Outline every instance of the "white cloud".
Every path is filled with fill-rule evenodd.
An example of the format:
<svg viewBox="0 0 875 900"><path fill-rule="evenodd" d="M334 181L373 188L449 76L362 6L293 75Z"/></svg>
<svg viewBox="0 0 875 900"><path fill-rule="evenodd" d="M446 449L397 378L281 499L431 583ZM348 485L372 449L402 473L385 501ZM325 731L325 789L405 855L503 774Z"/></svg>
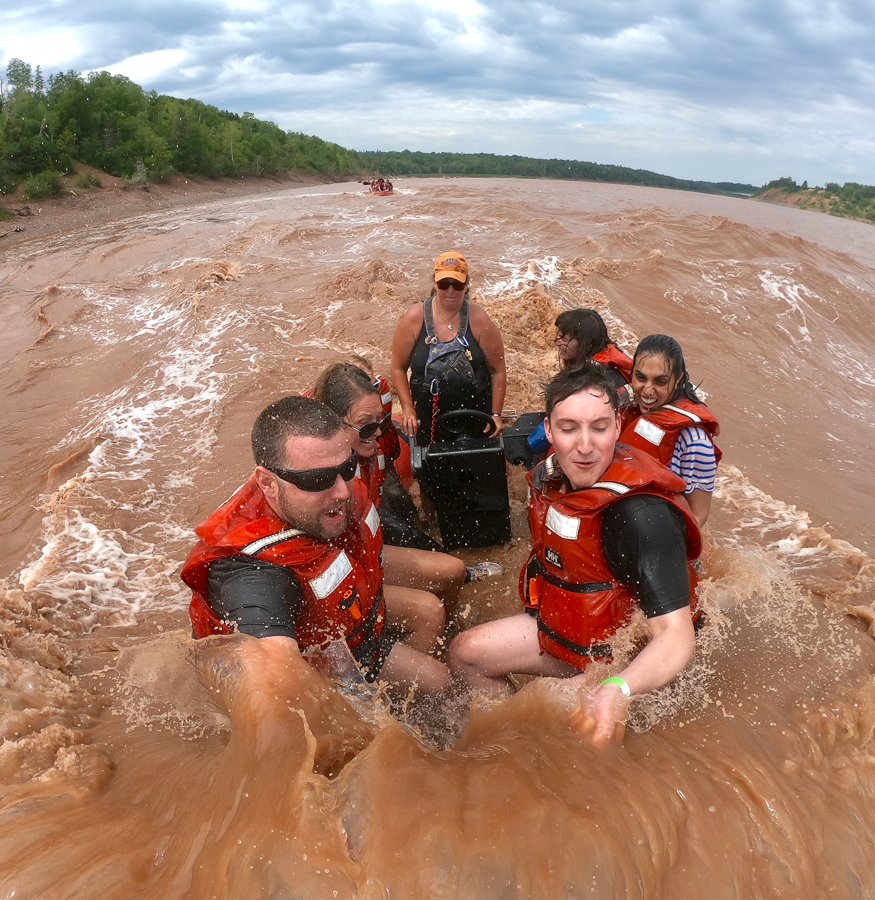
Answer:
<svg viewBox="0 0 875 900"><path fill-rule="evenodd" d="M170 69L178 69L186 58L186 53L180 49L169 49L149 52L130 57L120 62L104 67L108 71L113 74L123 75L136 83L144 84Z"/></svg>

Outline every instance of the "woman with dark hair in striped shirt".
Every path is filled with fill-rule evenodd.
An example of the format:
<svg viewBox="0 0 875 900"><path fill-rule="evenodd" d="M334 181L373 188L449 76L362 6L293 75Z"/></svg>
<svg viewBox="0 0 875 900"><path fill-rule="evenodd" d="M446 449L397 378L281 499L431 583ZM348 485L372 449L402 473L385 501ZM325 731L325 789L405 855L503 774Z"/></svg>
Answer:
<svg viewBox="0 0 875 900"><path fill-rule="evenodd" d="M719 424L715 416L699 398L689 380L681 347L675 339L667 335L655 334L642 339L636 350L633 360L630 384L634 393L635 403L625 411L620 442L645 450L686 481L686 498L700 528L709 516L712 494L715 486L716 470L722 454L713 441L719 433Z"/></svg>

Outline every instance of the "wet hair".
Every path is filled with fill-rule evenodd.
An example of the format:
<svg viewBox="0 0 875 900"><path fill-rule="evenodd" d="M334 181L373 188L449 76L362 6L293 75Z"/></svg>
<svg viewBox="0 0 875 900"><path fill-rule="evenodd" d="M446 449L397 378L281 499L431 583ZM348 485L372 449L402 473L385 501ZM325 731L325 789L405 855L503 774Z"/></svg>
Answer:
<svg viewBox="0 0 875 900"><path fill-rule="evenodd" d="M251 444L256 465L271 469L287 467L286 443L290 437L307 436L327 440L335 436L343 427L340 417L324 404L313 399L295 395L285 397L272 403L262 411L256 420L251 433Z"/></svg>
<svg viewBox="0 0 875 900"><path fill-rule="evenodd" d="M633 371L640 356L661 356L666 360L671 378L679 378L678 385L669 402L684 396L691 401L698 404L702 403L689 379L684 360L682 349L678 342L670 336L661 334L652 334L644 338L637 347L633 358Z"/></svg>
<svg viewBox="0 0 875 900"><path fill-rule="evenodd" d="M608 344L612 342L608 336L607 329L603 319L596 310L588 308L581 308L565 311L558 316L555 322L556 329L567 338L577 340L578 344L577 357L568 364L574 365L592 357L606 348Z"/></svg>
<svg viewBox="0 0 875 900"><path fill-rule="evenodd" d="M608 379L606 367L592 360L586 360L579 364L564 368L543 386L547 416L549 417L556 406L573 395L585 390L592 390L605 394L615 415L619 414L619 404L617 390Z"/></svg>
<svg viewBox="0 0 875 900"><path fill-rule="evenodd" d="M379 397L379 390L374 384L372 379L356 364L349 362L336 362L326 367L318 377L313 390L313 397L326 405L342 418L348 414L353 406L362 396L370 394Z"/></svg>

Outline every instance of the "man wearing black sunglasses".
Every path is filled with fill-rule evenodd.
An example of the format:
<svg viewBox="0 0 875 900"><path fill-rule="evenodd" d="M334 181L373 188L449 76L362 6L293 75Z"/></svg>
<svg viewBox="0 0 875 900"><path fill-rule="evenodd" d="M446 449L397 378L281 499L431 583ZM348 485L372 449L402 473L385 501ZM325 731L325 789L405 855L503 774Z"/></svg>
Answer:
<svg viewBox="0 0 875 900"><path fill-rule="evenodd" d="M385 627L385 591L404 591L383 585L382 534L379 517L363 484L354 478L356 462L340 418L326 406L310 398L292 396L272 403L257 419L251 436L256 469L249 481L195 530L201 539L183 566L182 578L193 590L190 613L196 638L237 631L269 641L292 659L300 659L300 653L316 656L330 646L355 660L366 680L382 679L402 693L415 687L432 692L448 687L447 667L425 654L392 639Z"/></svg>

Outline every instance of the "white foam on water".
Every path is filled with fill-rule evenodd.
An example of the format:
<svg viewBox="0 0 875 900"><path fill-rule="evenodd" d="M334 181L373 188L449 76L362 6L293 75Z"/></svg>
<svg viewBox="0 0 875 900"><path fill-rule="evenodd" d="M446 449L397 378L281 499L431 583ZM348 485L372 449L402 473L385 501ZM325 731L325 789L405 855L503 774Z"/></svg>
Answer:
<svg viewBox="0 0 875 900"><path fill-rule="evenodd" d="M811 308L808 299L820 299L816 293L786 275L776 274L770 270L763 270L758 276L764 292L766 296L786 305L788 309L777 315L777 325L794 343L800 341L811 342L811 335L803 306ZM785 326L784 322L785 317L791 317ZM796 335L791 330L794 326L791 322L795 323ZM793 267L786 267L792 275Z"/></svg>
<svg viewBox="0 0 875 900"><path fill-rule="evenodd" d="M548 256L538 259L529 259L522 263L517 263L501 260L498 265L508 271L508 278L501 280L487 281L486 288L490 294L495 295L517 292L533 286L538 283L549 292L559 281L562 276L562 272L559 257L555 256Z"/></svg>
<svg viewBox="0 0 875 900"><path fill-rule="evenodd" d="M718 545L741 552L746 546L755 545L773 553L792 571L797 573L822 566L835 551L835 546L842 545L848 550L857 550L846 542L832 540L832 546L823 541L812 544L812 524L808 512L773 497L750 482L740 470L723 461L718 469L714 497L728 514L727 518L730 522L728 530L721 529L718 539Z"/></svg>
<svg viewBox="0 0 875 900"><path fill-rule="evenodd" d="M150 327L139 332L147 341L154 332L159 338L153 363L146 372L138 372L111 394L88 397L71 410L71 421L77 422L56 450L77 446L97 433L102 439L89 455L86 470L43 499L43 544L36 558L18 576L24 589L53 599L59 607L76 606L75 617L86 630L101 622L131 622L142 609L176 609L187 602L187 594L175 574L179 563L172 549L191 543L190 529L177 522L178 491L194 484L190 473L211 455L221 403L238 375L249 375L249 359L256 349L242 340L226 337L238 333L244 314L232 309L206 325L187 316L176 328L155 332ZM159 301L144 301L142 306L128 304L134 317L154 323L162 318ZM141 523L126 531L113 525L124 512ZM166 475L168 458L177 462Z"/></svg>
<svg viewBox="0 0 875 900"><path fill-rule="evenodd" d="M746 308L749 300L748 291L741 282L743 275L739 264L735 261L727 261L723 263L718 263L702 269L699 276L709 289L696 297L697 301L707 308L713 309L719 312L727 324L734 325L740 320L749 321L751 317Z"/></svg>
<svg viewBox="0 0 875 900"><path fill-rule="evenodd" d="M100 529L76 510L66 509L63 515L63 524L43 548L40 557L20 572L19 581L25 591L51 598L86 631L102 621L114 624L133 624L146 599L161 598L166 602L152 603L153 607L176 606L185 601L185 592L172 576L175 569L153 544L134 539L122 532ZM66 562L72 558L82 560L82 565L68 569ZM175 603L166 603L168 596L175 598ZM110 620L100 613L111 613Z"/></svg>

